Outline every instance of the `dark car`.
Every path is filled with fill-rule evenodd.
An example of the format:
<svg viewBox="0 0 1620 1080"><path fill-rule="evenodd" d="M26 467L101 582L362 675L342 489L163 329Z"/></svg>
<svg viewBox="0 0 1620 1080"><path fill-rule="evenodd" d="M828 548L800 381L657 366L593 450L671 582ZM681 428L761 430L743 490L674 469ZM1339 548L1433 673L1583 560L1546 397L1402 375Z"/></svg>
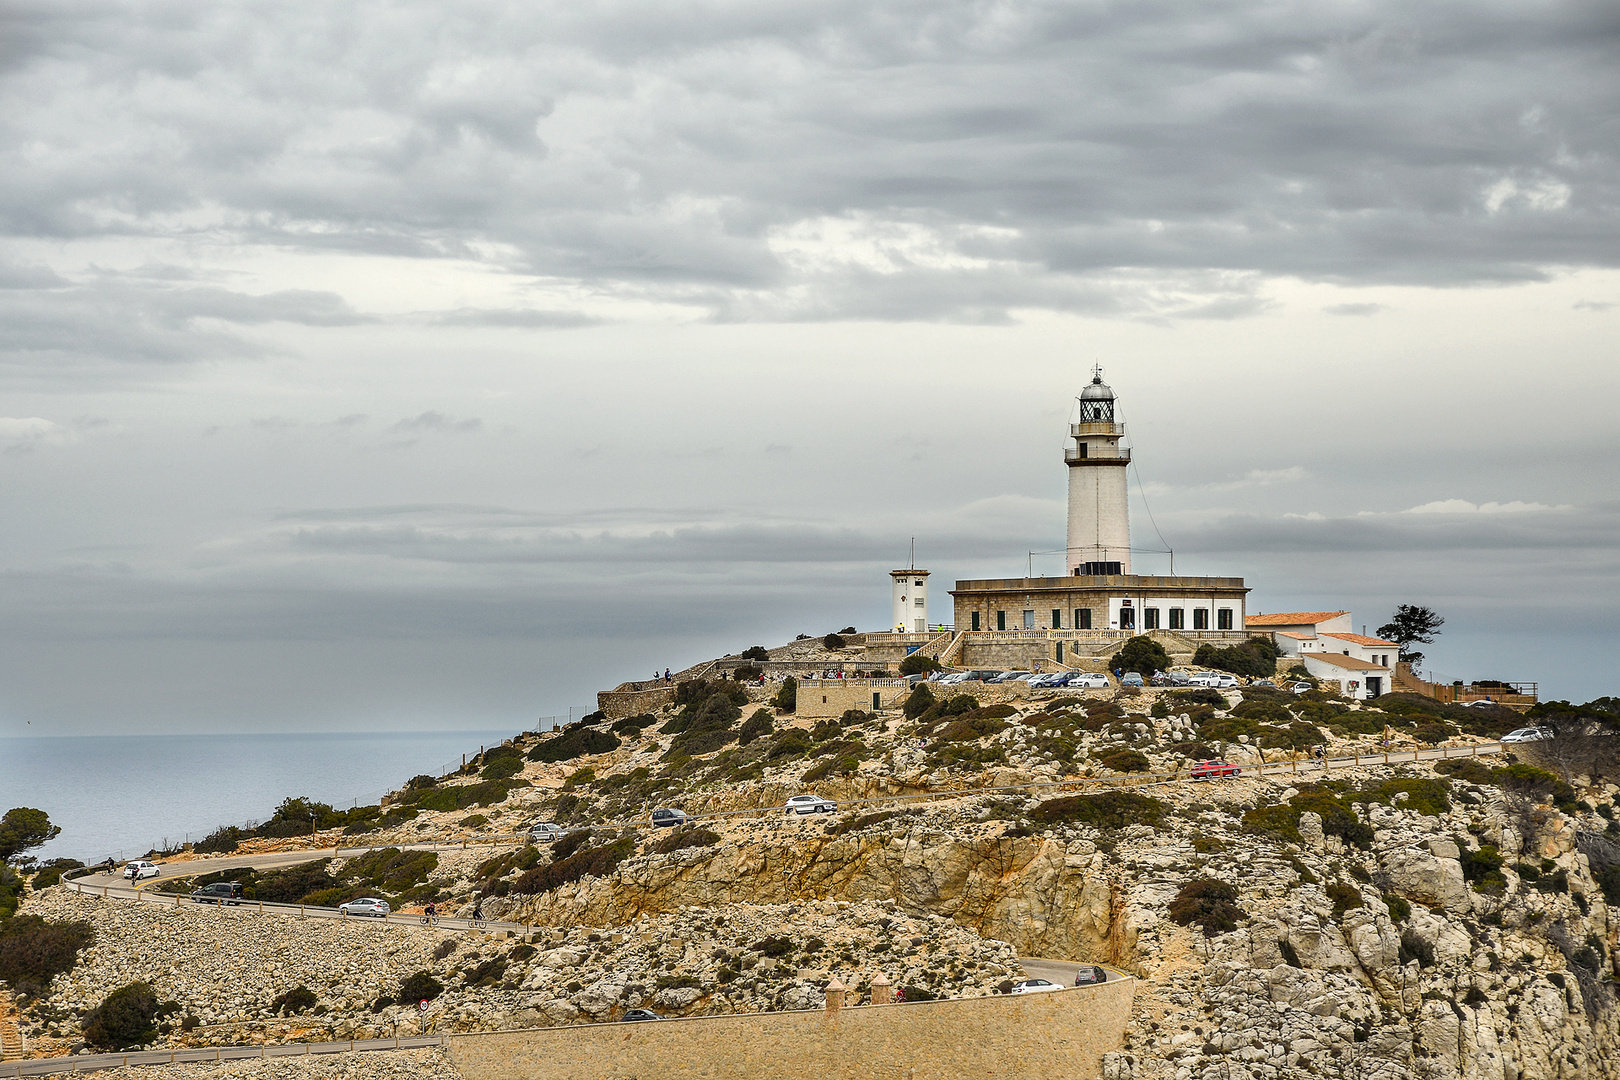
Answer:
<svg viewBox="0 0 1620 1080"><path fill-rule="evenodd" d="M656 1020L660 1019L658 1014L650 1010L642 1008L630 1009L621 1017L621 1021L627 1022Z"/></svg>
<svg viewBox="0 0 1620 1080"><path fill-rule="evenodd" d="M1196 762L1191 768L1191 779L1195 781L1239 776L1241 772L1240 767L1223 760L1214 759Z"/></svg>
<svg viewBox="0 0 1620 1080"><path fill-rule="evenodd" d="M237 882L213 882L192 892L189 897L195 902L239 905L244 895L243 886Z"/></svg>
<svg viewBox="0 0 1620 1080"><path fill-rule="evenodd" d="M681 826L687 823L687 815L679 809L665 808L653 809L650 818L652 827L667 828Z"/></svg>
<svg viewBox="0 0 1620 1080"><path fill-rule="evenodd" d="M1104 983L1108 980L1105 970L1097 966L1079 966L1076 971L1074 985L1079 986Z"/></svg>

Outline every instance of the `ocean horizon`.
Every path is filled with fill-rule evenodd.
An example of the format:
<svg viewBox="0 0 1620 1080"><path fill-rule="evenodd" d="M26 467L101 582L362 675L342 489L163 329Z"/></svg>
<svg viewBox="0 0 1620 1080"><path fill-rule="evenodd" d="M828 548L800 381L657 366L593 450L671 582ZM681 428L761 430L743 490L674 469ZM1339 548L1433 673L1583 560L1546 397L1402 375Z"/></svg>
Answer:
<svg viewBox="0 0 1620 1080"><path fill-rule="evenodd" d="M200 839L219 826L264 821L286 796L303 796L341 808L372 804L417 774L439 774L485 746L498 744L520 730L482 730L252 734L109 735L0 738L0 813L17 805L43 809L63 833L31 854L43 860L67 856L91 863L110 855L125 860L153 850Z"/></svg>

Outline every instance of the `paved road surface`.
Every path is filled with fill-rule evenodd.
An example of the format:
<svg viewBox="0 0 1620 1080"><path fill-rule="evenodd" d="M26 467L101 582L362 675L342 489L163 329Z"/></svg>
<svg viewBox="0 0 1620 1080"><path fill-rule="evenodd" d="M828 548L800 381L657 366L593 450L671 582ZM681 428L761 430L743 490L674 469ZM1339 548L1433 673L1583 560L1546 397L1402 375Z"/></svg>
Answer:
<svg viewBox="0 0 1620 1080"><path fill-rule="evenodd" d="M1042 978L1065 987L1074 985L1074 980L1077 969L1083 966L1089 967L1094 965L1068 961L1020 957L1019 961L1029 978ZM1128 977L1121 972L1105 965L1095 965L1102 967L1110 982Z"/></svg>

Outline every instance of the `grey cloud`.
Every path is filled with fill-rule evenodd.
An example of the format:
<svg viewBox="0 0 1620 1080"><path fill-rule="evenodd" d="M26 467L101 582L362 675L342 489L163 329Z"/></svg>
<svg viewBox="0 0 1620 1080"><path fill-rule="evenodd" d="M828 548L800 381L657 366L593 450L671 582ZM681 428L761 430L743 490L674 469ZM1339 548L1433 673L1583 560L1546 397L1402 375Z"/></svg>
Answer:
<svg viewBox="0 0 1620 1080"><path fill-rule="evenodd" d="M400 420L390 427L389 431L405 433L470 433L483 429L483 421L478 418L470 418L456 419L438 411L430 410L413 417Z"/></svg>
<svg viewBox="0 0 1620 1080"><path fill-rule="evenodd" d="M1211 10L1159 5L1091 10L1023 3L987 8L961 0L920 12L908 4L727 5L677 19L605 9L471 9L473 16L410 3L381 13L247 9L160 21L127 8L15 11L0 93L13 101L4 143L50 145L47 156L0 158L0 223L17 236L159 235L173 216L216 206L227 234L294 248L464 258L492 239L519 251L515 270L584 283L601 294L703 305L718 319L936 318L995 323L1020 306L1088 310L1088 293L1133 292L1117 275L1225 271L1347 282L1457 283L1543 279L1555 267L1616 265L1619 169L1601 121L1619 86L1616 13L1600 3L1534 9L1456 4L1277 9L1233 0ZM960 279L963 289L889 286L870 301L858 266L807 271L771 246L773 229L852 216L927 223L946 265L904 264L896 278ZM1162 316L1237 318L1265 308L1216 291ZM171 79L169 96L120 92L149 73ZM1127 308L1152 307L1153 282L1141 281ZM341 321L353 314L304 308L298 318ZM1005 264L995 275L972 263L989 251ZM993 296L975 305L952 295L978 286ZM511 325L552 325L546 316L513 315ZM288 316L240 310L243 321Z"/></svg>
<svg viewBox="0 0 1620 1080"><path fill-rule="evenodd" d="M1373 315L1386 309L1385 305L1377 303L1343 303L1329 306L1323 308L1324 312L1335 315L1363 317Z"/></svg>
<svg viewBox="0 0 1620 1080"><path fill-rule="evenodd" d="M435 316L432 321L437 325L450 326L479 326L525 328L569 328L595 325L602 321L577 311L556 310L462 308Z"/></svg>
<svg viewBox="0 0 1620 1080"><path fill-rule="evenodd" d="M1576 310L1585 310L1601 312L1610 310L1617 306L1614 302L1582 300L1577 302L1572 306Z"/></svg>

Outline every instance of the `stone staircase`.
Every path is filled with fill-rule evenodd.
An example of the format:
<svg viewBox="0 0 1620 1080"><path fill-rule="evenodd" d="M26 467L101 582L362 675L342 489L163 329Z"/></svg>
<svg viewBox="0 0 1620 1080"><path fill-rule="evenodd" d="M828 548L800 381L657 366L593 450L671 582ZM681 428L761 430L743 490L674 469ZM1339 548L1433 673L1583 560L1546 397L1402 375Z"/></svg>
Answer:
<svg viewBox="0 0 1620 1080"><path fill-rule="evenodd" d="M25 1043L18 1026L19 1015L8 992L0 990L0 1061L17 1061L23 1058L26 1050Z"/></svg>
<svg viewBox="0 0 1620 1080"><path fill-rule="evenodd" d="M947 666L949 662L945 657L962 638L962 635L947 631L939 634L920 647L916 652L933 659Z"/></svg>

